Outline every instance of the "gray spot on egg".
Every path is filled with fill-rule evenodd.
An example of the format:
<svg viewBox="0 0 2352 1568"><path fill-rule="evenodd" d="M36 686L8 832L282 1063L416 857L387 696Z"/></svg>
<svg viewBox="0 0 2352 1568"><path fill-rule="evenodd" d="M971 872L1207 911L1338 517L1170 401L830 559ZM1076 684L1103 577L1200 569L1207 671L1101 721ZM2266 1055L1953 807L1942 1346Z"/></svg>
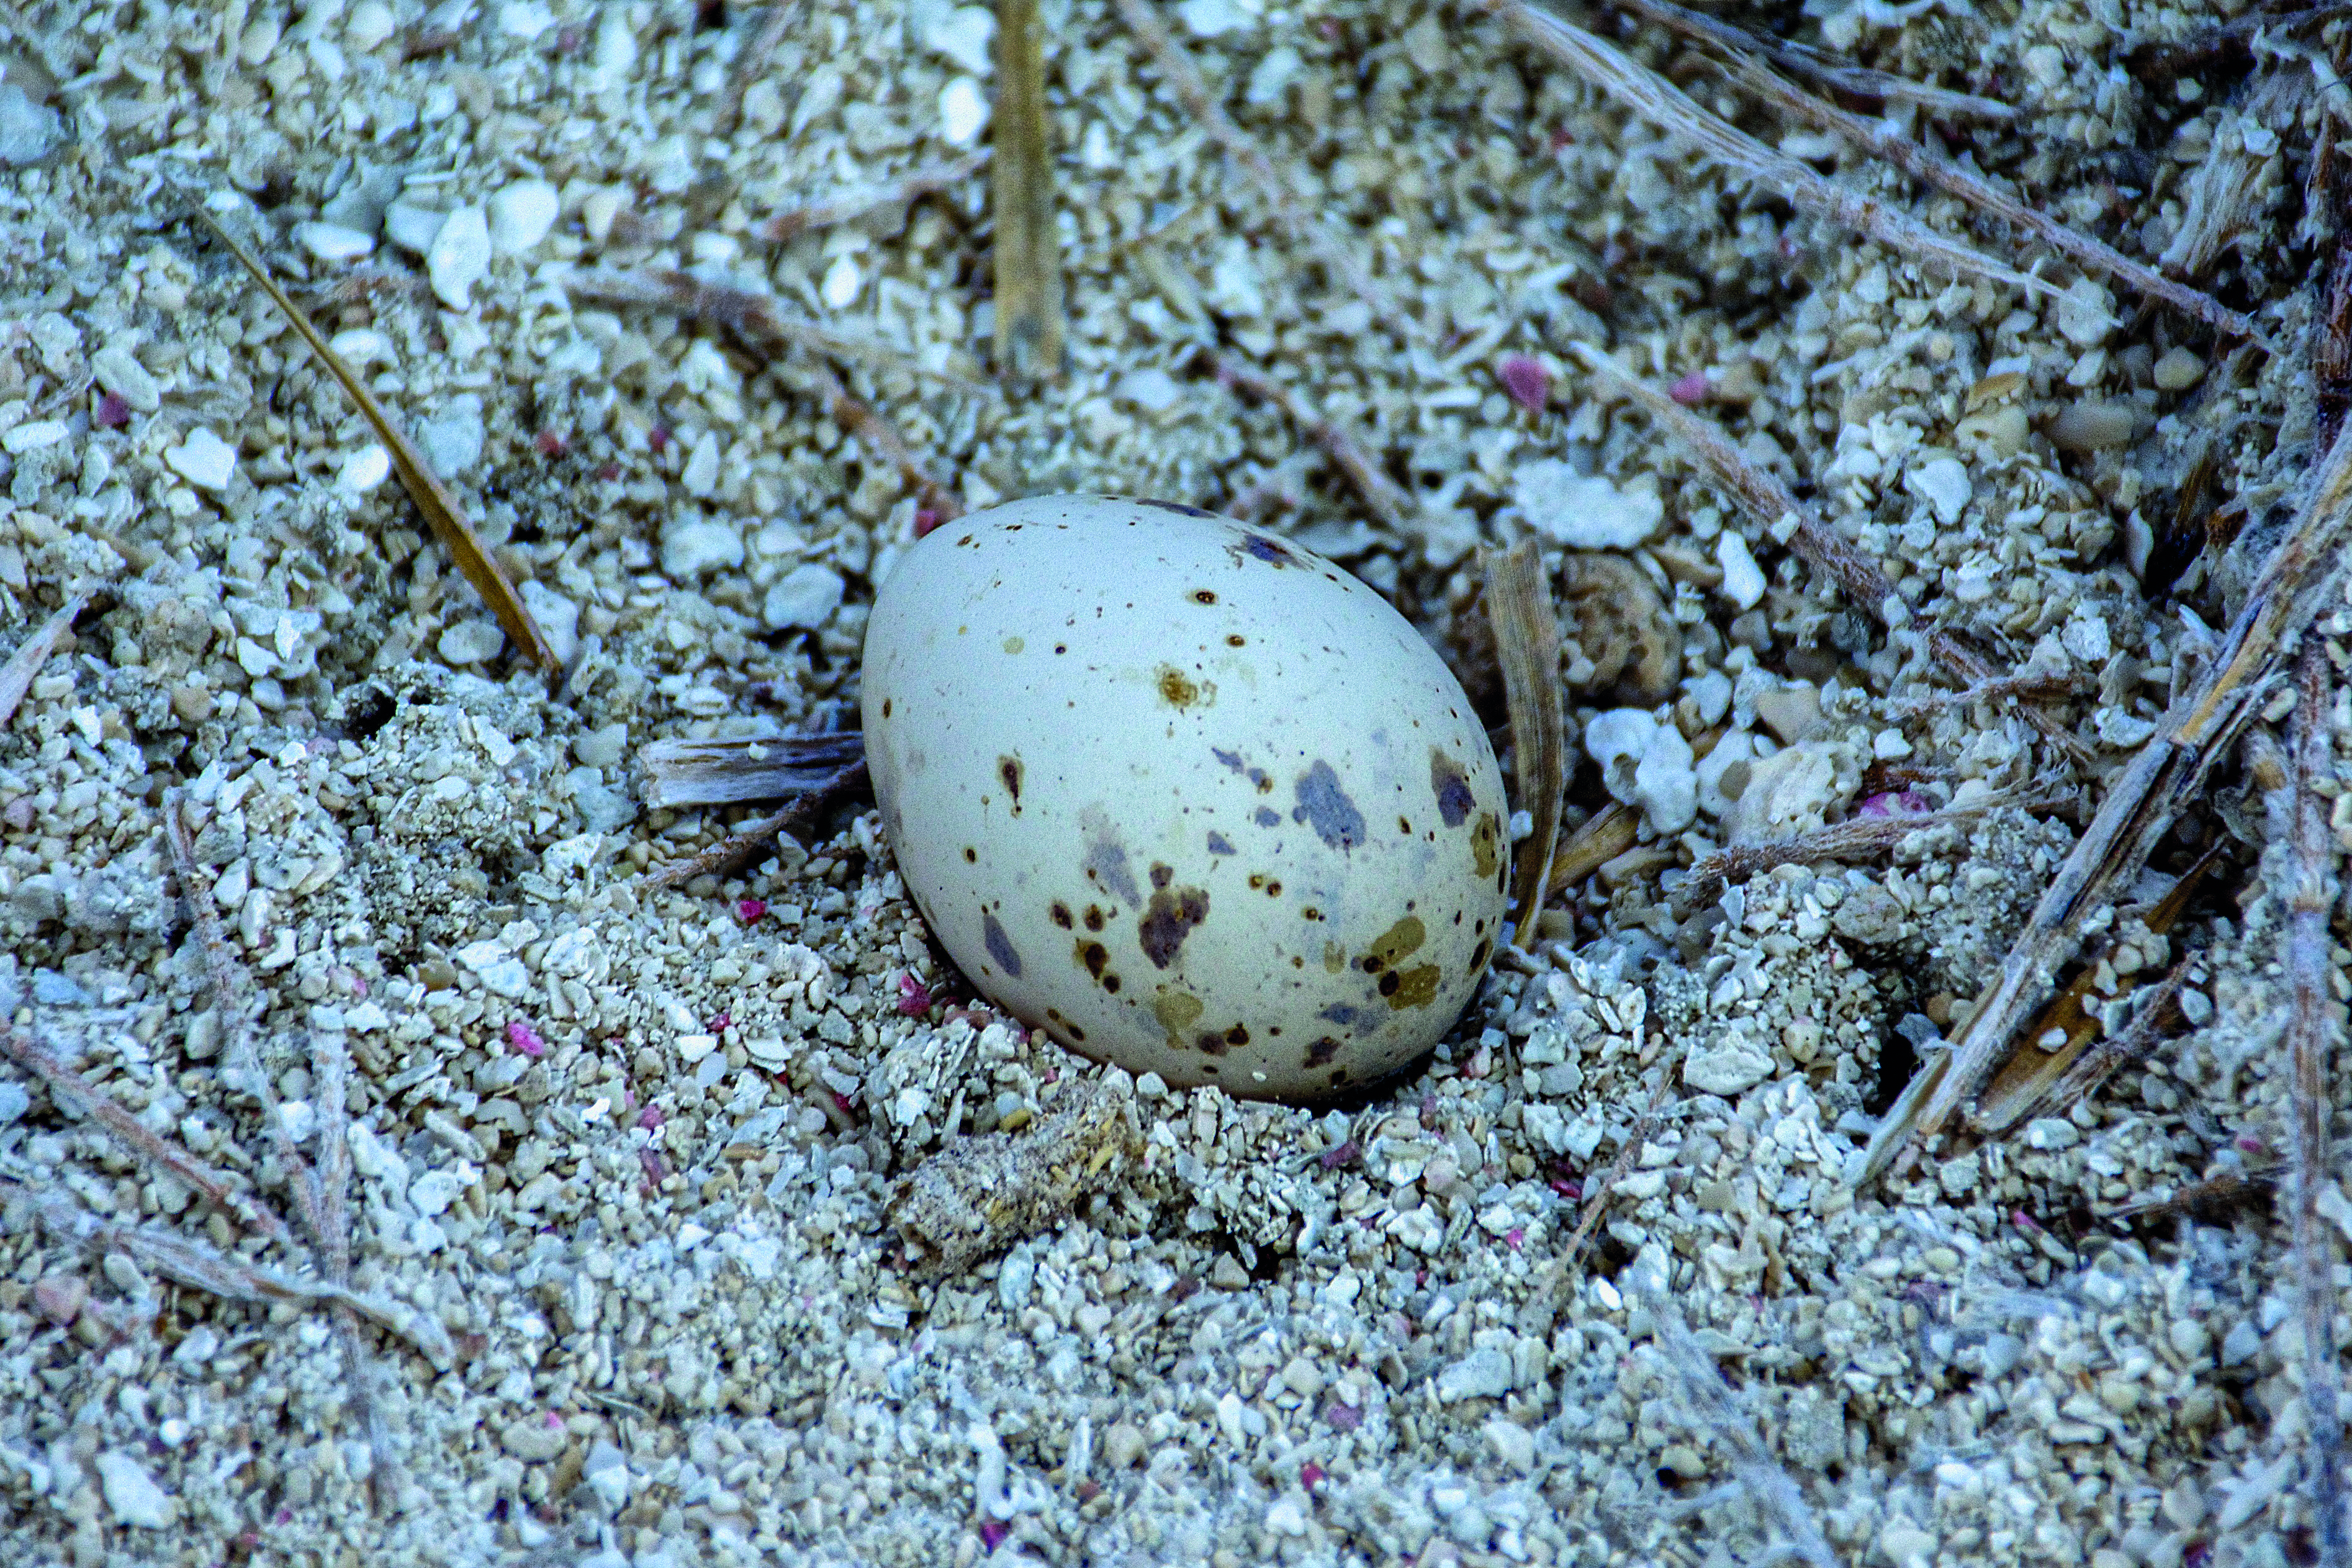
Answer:
<svg viewBox="0 0 2352 1568"><path fill-rule="evenodd" d="M1447 827L1459 826L1467 819L1475 805L1475 797L1461 765L1440 748L1432 746L1430 764L1432 787L1443 821Z"/></svg>
<svg viewBox="0 0 2352 1568"><path fill-rule="evenodd" d="M1023 972L1023 963L993 912L984 912L982 918L984 944L990 955L1008 977L1019 979Z"/></svg>
<svg viewBox="0 0 2352 1568"><path fill-rule="evenodd" d="M1292 820L1307 823L1328 847L1346 851L1367 841L1368 834L1365 818L1342 788L1336 773L1328 763L1318 759L1295 784L1297 805L1292 813Z"/></svg>
<svg viewBox="0 0 2352 1568"><path fill-rule="evenodd" d="M1140 906L1144 900L1128 861L1127 851L1107 813L1100 805L1089 805L1081 812L1080 824L1086 845L1082 868L1087 877L1132 906Z"/></svg>

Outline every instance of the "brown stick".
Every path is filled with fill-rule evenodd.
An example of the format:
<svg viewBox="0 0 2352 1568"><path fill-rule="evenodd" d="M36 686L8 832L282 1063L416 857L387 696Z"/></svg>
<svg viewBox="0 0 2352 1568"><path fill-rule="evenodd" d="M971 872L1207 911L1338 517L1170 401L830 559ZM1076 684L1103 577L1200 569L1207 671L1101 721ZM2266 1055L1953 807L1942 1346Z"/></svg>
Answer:
<svg viewBox="0 0 2352 1568"><path fill-rule="evenodd" d="M951 163L925 165L897 181L845 192L779 213L761 223L753 232L770 243L788 243L801 235L853 221L887 206L911 204L922 197L951 189L979 172L989 162L990 153L984 148Z"/></svg>
<svg viewBox="0 0 2352 1568"><path fill-rule="evenodd" d="M1335 421L1326 419L1301 395L1235 358L1202 351L1218 382L1247 396L1275 403L1331 458L1381 522L1407 533L1417 508L1413 500L1381 471L1350 431Z"/></svg>
<svg viewBox="0 0 2352 1568"><path fill-rule="evenodd" d="M1832 90L1883 102L1913 103L1929 113L2007 121L2019 112L2011 106L1990 99L1916 83L1897 76L1834 60L1807 47L1761 36L1665 0L1612 0L1617 7L1733 53L1755 54Z"/></svg>
<svg viewBox="0 0 2352 1568"><path fill-rule="evenodd" d="M2352 1563L2352 1533L2347 1522L2340 1371L2332 1326L2337 1294L2333 1282L2333 1247L2317 1205L2329 1179L2330 1057L2341 1013L2333 997L2330 921L2337 893L2328 800L2315 786L2336 776L2331 726L2332 673L2323 637L2307 631L2299 657L2293 828L2287 844L2290 887L2284 960L2292 1006L2287 1024L2292 1053L2292 1149L2293 1242L2305 1343L2302 1397L2312 1426L2311 1502L2317 1526L2318 1562L2335 1568Z"/></svg>
<svg viewBox="0 0 2352 1568"><path fill-rule="evenodd" d="M996 0L993 206L994 348L997 371L1022 382L1058 378L1066 358L1065 306L1037 0Z"/></svg>
<svg viewBox="0 0 2352 1568"><path fill-rule="evenodd" d="M284 1222L275 1213L235 1190L225 1173L209 1165L184 1147L149 1129L104 1089L93 1084L30 1037L14 1029L0 1032L0 1051L45 1081L54 1095L85 1112L140 1158L196 1191L205 1200L233 1217L243 1230L283 1242L291 1239Z"/></svg>
<svg viewBox="0 0 2352 1568"><path fill-rule="evenodd" d="M1525 951L1532 948L1538 916L1549 889L1549 869L1558 836L1565 783L1565 729L1559 680L1559 621L1537 542L1529 539L1505 552L1484 552L1485 607L1500 657L1514 746L1520 807L1530 813L1534 831L1520 849L1514 875L1515 945Z"/></svg>

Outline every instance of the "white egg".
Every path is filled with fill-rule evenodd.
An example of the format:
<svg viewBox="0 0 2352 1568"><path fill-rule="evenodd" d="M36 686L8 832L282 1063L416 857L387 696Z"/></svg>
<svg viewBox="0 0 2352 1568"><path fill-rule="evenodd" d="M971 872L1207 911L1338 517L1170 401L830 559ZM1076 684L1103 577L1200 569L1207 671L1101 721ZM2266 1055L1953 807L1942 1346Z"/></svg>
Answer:
<svg viewBox="0 0 2352 1568"><path fill-rule="evenodd" d="M1491 746L1459 684L1423 637L1376 593L1328 562L1263 531L1185 508L1089 496L1020 500L941 527L907 552L877 597L865 644L863 720L871 777L904 881L948 953L993 1003L1081 1053L1183 1087L1213 1082L1239 1096L1305 1100L1373 1082L1412 1063L1442 1038L1471 995L1498 938L1507 868L1506 798Z"/></svg>

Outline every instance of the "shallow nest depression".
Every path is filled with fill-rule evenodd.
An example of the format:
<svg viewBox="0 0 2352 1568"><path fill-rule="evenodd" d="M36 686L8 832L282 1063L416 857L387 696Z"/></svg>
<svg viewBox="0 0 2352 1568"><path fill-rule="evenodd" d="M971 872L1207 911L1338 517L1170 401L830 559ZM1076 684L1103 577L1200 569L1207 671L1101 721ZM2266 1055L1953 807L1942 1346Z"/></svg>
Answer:
<svg viewBox="0 0 2352 1568"><path fill-rule="evenodd" d="M2352 284L2338 259L2341 21L2236 5L1813 3L1688 16L1247 0L1039 4L1045 163L1003 171L1024 119L982 7L362 1L98 5L13 11L0 58L0 1556L16 1563L2341 1563L2333 1247L2352 1218L2328 1166L2338 964L2343 471ZM1360 1105L1291 1110L1096 1070L988 1011L929 946L850 778L738 855L719 847L772 805L646 808L641 747L845 728L873 587L921 526L1003 497L1076 489L1162 498L1239 515L1341 560L1423 626L1509 742L1485 550L1532 543L1558 624L1566 757L1513 757L1563 800L1528 801L1522 856L1557 821L1556 892L1424 1073ZM390 474L398 465L197 210L244 237L440 474L561 670L533 669ZM1897 168L1900 142L2162 274L2174 296ZM1060 291L1002 265L1016 195L1045 169ZM1766 60L1811 109L1767 103Z"/></svg>

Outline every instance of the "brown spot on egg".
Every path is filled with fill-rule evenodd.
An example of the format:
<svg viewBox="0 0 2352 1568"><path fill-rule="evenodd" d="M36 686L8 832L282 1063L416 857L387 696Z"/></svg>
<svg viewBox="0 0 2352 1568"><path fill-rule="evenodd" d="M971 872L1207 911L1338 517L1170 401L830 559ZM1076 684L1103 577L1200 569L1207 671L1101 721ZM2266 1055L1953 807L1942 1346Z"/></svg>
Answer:
<svg viewBox="0 0 2352 1568"><path fill-rule="evenodd" d="M1473 953L1470 965L1471 970L1474 973L1484 968L1491 955L1493 944L1491 938L1482 938Z"/></svg>
<svg viewBox="0 0 2352 1568"><path fill-rule="evenodd" d="M1403 959L1420 949L1426 941L1425 927L1417 916L1406 915L1372 942L1359 961L1360 967L1370 974L1393 969Z"/></svg>
<svg viewBox="0 0 2352 1568"><path fill-rule="evenodd" d="M1213 591L1206 589L1195 589L1189 596L1194 603L1205 605L1214 605L1217 601L1217 596Z"/></svg>
<svg viewBox="0 0 2352 1568"><path fill-rule="evenodd" d="M1158 887L1139 925L1139 943L1154 966L1164 971L1175 962L1182 943L1192 929L1204 921L1210 908L1208 895L1202 889Z"/></svg>
<svg viewBox="0 0 2352 1568"><path fill-rule="evenodd" d="M1162 665L1159 668L1156 684L1160 698L1179 710L1187 709L1199 700L1201 693L1199 686L1172 665Z"/></svg>
<svg viewBox="0 0 2352 1568"><path fill-rule="evenodd" d="M1493 812L1481 813L1471 836L1475 872L1482 878L1496 874L1500 865L1499 848L1501 838L1499 820Z"/></svg>
<svg viewBox="0 0 2352 1568"><path fill-rule="evenodd" d="M1088 931L1101 932L1105 926L1105 914L1100 907L1089 904L1084 913L1083 921Z"/></svg>
<svg viewBox="0 0 2352 1568"><path fill-rule="evenodd" d="M1170 1049L1181 1050L1184 1048L1184 1037L1203 1012L1203 1005L1200 999L1182 991L1163 989L1155 996L1152 1005L1153 1016L1166 1033Z"/></svg>
<svg viewBox="0 0 2352 1568"><path fill-rule="evenodd" d="M1051 907L1050 915L1055 924L1065 930L1073 929L1073 916L1067 905L1060 900L1055 900Z"/></svg>
<svg viewBox="0 0 2352 1568"><path fill-rule="evenodd" d="M894 708L894 699L886 699L882 708L882 716L887 719L891 717Z"/></svg>
<svg viewBox="0 0 2352 1568"><path fill-rule="evenodd" d="M1334 1059L1342 1047L1342 1042L1334 1037L1327 1035L1318 1038L1308 1047L1302 1059L1302 1067L1307 1068L1320 1068Z"/></svg>
<svg viewBox="0 0 2352 1568"><path fill-rule="evenodd" d="M1428 964L1403 971L1392 970L1381 978L1380 989L1392 1009L1399 1010L1427 1005L1433 1001L1442 978L1442 971L1437 965Z"/></svg>
<svg viewBox="0 0 2352 1568"><path fill-rule="evenodd" d="M1223 1038L1226 1045L1236 1047L1246 1045L1250 1038L1248 1032L1243 1025L1237 1023L1224 1031Z"/></svg>
<svg viewBox="0 0 2352 1568"><path fill-rule="evenodd" d="M1020 796L1024 776L1024 767L1018 756L1005 755L998 758L998 774L1011 799L1011 815L1017 817L1021 815Z"/></svg>
<svg viewBox="0 0 2352 1568"><path fill-rule="evenodd" d="M1092 977L1099 980L1105 973L1108 957L1108 950L1100 943L1079 939L1074 946L1074 960L1084 967Z"/></svg>
<svg viewBox="0 0 2352 1568"><path fill-rule="evenodd" d="M1228 1047L1226 1041L1214 1031L1202 1031L1195 1037L1194 1044L1202 1053L1213 1058L1223 1055Z"/></svg>

